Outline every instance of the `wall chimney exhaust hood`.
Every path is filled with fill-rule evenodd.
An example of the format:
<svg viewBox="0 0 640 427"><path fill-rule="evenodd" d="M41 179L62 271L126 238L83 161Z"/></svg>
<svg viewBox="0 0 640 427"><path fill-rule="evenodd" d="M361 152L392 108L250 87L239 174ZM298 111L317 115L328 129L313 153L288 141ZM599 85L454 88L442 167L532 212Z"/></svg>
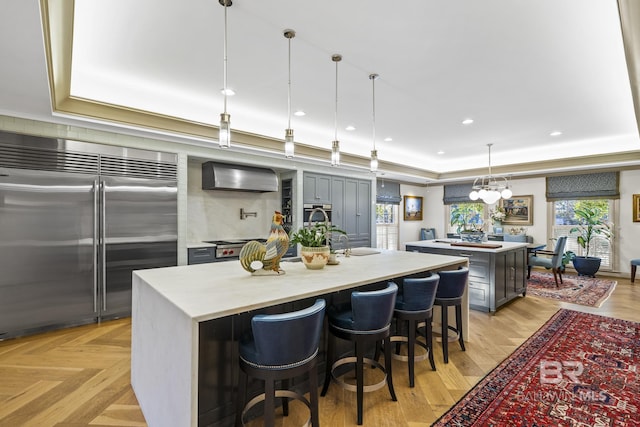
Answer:
<svg viewBox="0 0 640 427"><path fill-rule="evenodd" d="M206 162L202 164L202 186L203 190L218 190L235 191L258 192L273 192L278 191L278 178L276 174L272 169L241 165L236 165L213 162Z"/></svg>

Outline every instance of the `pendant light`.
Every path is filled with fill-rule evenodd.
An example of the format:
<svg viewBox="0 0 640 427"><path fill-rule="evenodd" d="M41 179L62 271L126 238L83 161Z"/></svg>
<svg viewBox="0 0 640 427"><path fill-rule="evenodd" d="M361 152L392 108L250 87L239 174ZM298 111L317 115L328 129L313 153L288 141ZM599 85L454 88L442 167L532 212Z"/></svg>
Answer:
<svg viewBox="0 0 640 427"><path fill-rule="evenodd" d="M469 195L469 198L474 201L480 199L485 203L490 205L495 203L502 198L507 200L513 196L507 178L499 176L493 176L491 168L491 146L494 144L487 144L489 153L489 173L488 175L476 178L472 186L472 190Z"/></svg>
<svg viewBox="0 0 640 427"><path fill-rule="evenodd" d="M231 144L230 125L230 116L227 112L227 36L227 8L232 5L232 0L219 0L219 2L224 8L224 39L223 62L223 88L224 110L220 116L219 137L219 144L220 148L229 148Z"/></svg>
<svg viewBox="0 0 640 427"><path fill-rule="evenodd" d="M376 147L375 142L376 137L375 130L375 80L379 77L378 74L370 74L369 78L372 82L372 106L373 106L372 110L373 138L372 136L373 144L373 148L371 152L370 167L370 171L375 173L378 169L378 159Z"/></svg>
<svg viewBox="0 0 640 427"><path fill-rule="evenodd" d="M338 54L332 55L332 59L335 63L336 72L335 87L335 130L334 139L332 143L331 160L331 166L340 166L340 153L339 142L337 134L338 124L338 62L341 62L342 56Z"/></svg>
<svg viewBox="0 0 640 427"><path fill-rule="evenodd" d="M290 29L284 30L284 37L288 39L288 125L285 131L285 157L290 158L294 157L295 147L294 141L293 130L291 127L291 39L295 37L295 31Z"/></svg>

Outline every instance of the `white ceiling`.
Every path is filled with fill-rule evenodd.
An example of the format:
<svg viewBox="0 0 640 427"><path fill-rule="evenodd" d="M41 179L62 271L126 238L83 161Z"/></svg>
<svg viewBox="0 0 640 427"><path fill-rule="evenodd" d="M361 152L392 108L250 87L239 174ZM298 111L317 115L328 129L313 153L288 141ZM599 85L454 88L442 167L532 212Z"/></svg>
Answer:
<svg viewBox="0 0 640 427"><path fill-rule="evenodd" d="M338 66L338 136L343 151L368 158L372 145L372 88L369 73L381 75L376 82L376 144L381 160L441 173L488 166L486 143L492 143L492 165L501 165L640 150L629 80L625 60L616 0L406 0L400 3L376 0L271 0L234 0L228 11L228 86L238 93L227 101L233 129L283 139L287 121L287 43L282 30L292 28L298 33L292 41L292 110L303 109L308 115L291 119L297 142L329 149L334 136L335 102L335 66L330 57L337 52L344 57ZM215 0L76 0L73 54L72 95L217 125L222 108L224 8ZM0 22L0 114L52 120L38 1L3 0ZM460 124L466 117L475 120L470 126ZM550 137L551 131L562 131L562 136ZM346 125L355 125L356 131L345 131ZM55 117L56 122L78 120Z"/></svg>

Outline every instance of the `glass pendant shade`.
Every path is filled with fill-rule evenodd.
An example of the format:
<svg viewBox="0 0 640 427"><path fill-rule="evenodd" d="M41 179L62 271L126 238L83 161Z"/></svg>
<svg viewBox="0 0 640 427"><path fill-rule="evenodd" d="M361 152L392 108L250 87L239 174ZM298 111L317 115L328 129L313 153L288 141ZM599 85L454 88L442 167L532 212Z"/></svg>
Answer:
<svg viewBox="0 0 640 427"><path fill-rule="evenodd" d="M290 158L294 157L294 153L295 149L294 142L293 129L286 129L285 132L285 156L286 158Z"/></svg>
<svg viewBox="0 0 640 427"><path fill-rule="evenodd" d="M336 140L332 142L331 161L331 166L339 166L340 164L340 153L339 142L340 141Z"/></svg>
<svg viewBox="0 0 640 427"><path fill-rule="evenodd" d="M370 170L372 172L376 172L378 169L378 162L377 149L376 151L375 149L371 151Z"/></svg>
<svg viewBox="0 0 640 427"><path fill-rule="evenodd" d="M219 139L219 146L222 148L229 148L231 144L230 125L230 115L227 113L222 113L220 116Z"/></svg>

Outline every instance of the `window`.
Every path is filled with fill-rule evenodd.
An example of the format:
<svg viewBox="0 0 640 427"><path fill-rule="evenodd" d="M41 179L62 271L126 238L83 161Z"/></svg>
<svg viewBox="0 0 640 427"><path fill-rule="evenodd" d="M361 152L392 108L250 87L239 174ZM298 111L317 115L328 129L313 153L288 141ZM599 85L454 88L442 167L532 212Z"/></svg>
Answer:
<svg viewBox="0 0 640 427"><path fill-rule="evenodd" d="M388 204L378 203L376 206L376 232L377 238L376 247L380 249L385 249L398 250L399 220L398 222L399 209L399 205L395 204Z"/></svg>
<svg viewBox="0 0 640 427"><path fill-rule="evenodd" d="M447 216L448 220L446 221L447 233L457 234L458 230L458 225L454 223L453 226L451 223L454 216L459 212L464 219L466 224L474 226L477 228L483 227L485 220L485 203L476 203L470 202L468 203L455 203L447 205L449 209L448 208Z"/></svg>
<svg viewBox="0 0 640 427"><path fill-rule="evenodd" d="M576 255L583 256L586 251L578 243L575 235L571 235L570 230L580 222L578 218L575 214L575 210L586 207L593 208L598 208L602 213L602 220L611 223L615 223L615 203L613 199L579 199L577 200L557 200L551 203L553 220L551 234L553 238L564 236L569 236L566 246L565 251L573 251ZM610 241L602 236L596 234L592 241L589 251L589 255L602 258L600 270L612 271L614 267L615 254L613 240L615 236Z"/></svg>

